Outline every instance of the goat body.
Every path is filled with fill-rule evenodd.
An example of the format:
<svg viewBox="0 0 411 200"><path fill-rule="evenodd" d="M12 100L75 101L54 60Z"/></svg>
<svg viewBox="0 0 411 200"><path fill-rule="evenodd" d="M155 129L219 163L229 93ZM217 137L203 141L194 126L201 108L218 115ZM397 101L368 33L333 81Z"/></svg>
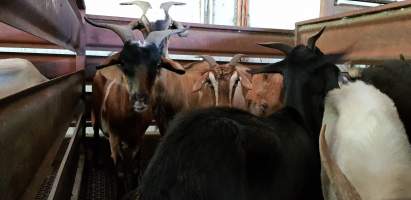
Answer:
<svg viewBox="0 0 411 200"><path fill-rule="evenodd" d="M196 81L202 76L202 72L208 68L207 64L203 62L190 64L190 65L194 65L187 69L185 75L175 75L177 74L162 69L155 83L152 95L153 103L153 114L157 125L161 134L164 134L169 122L177 113L194 109L194 108L207 107L215 105L214 93L213 89L209 87L205 87L197 92L192 92L192 88ZM167 88L173 88L172 90Z"/></svg>
<svg viewBox="0 0 411 200"><path fill-rule="evenodd" d="M251 84L245 72L247 68L238 64L237 61L243 55L235 55L230 63L218 65L211 56L203 56L207 62L198 62L192 63L186 66L186 74L179 76L164 70L163 70L156 81L153 96L155 102L153 108L155 119L162 135L165 133L169 123L177 113L184 111L188 111L199 108L218 106L233 106L233 102L237 99L235 96L236 91L246 92ZM169 88L173 88L171 91ZM245 96L237 98L239 99Z"/></svg>
<svg viewBox="0 0 411 200"><path fill-rule="evenodd" d="M410 86L411 84L411 66L407 62L400 60L396 60L394 61L388 61L380 65L362 70L360 79L365 82L373 85L392 99L398 111L399 116L403 123L410 143L411 143L411 102L410 104L411 90Z"/></svg>
<svg viewBox="0 0 411 200"><path fill-rule="evenodd" d="M161 199L261 199L321 199L319 176L319 156L313 151L316 141L310 140L310 135L294 120L298 115L291 109L286 109L266 119L259 118L253 115L240 110L220 107L221 108L209 108L183 114L176 118L168 131L173 134L167 134L161 143L148 167L140 187L140 199L148 200Z"/></svg>
<svg viewBox="0 0 411 200"><path fill-rule="evenodd" d="M411 198L411 148L396 109L392 100L370 85L367 85L361 81L357 81L341 88L330 91L326 97L324 119L323 123L327 125L325 138L331 152L328 152L335 161L347 178L352 184L364 200L389 199L398 199ZM330 199L336 199L335 194L335 189L323 181L324 189L324 196Z"/></svg>
<svg viewBox="0 0 411 200"><path fill-rule="evenodd" d="M287 56L284 60L263 67L250 70L251 74L262 73L280 73L285 75L285 106L280 112L273 114L267 118L261 118L238 109L222 107L203 109L181 115L174 120L154 155L143 177L137 194L141 200L178 199L311 199L322 199L320 180L320 160L318 144L318 137L322 119L324 95L330 90L338 86L338 69L333 63L341 58L342 54L333 54L325 55L314 45L324 29L309 39L308 46L300 45L293 48L285 44L271 46L275 48L279 47L283 49Z"/></svg>

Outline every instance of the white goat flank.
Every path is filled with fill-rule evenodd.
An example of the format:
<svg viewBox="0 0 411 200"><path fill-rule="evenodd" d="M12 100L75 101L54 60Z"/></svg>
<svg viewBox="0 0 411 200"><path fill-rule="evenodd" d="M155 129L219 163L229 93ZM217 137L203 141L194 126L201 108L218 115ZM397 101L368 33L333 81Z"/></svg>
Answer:
<svg viewBox="0 0 411 200"><path fill-rule="evenodd" d="M411 198L411 147L407 139L403 125L399 118L397 111L392 100L374 87L361 81L357 81L343 86L339 89L335 89L329 92L326 98L323 123L327 125L326 136L327 143L331 151L331 155L340 167L342 171L347 177L357 190L363 200L392 199ZM324 191L326 199L333 199L333 187L326 185L325 188L329 187L330 191Z"/></svg>

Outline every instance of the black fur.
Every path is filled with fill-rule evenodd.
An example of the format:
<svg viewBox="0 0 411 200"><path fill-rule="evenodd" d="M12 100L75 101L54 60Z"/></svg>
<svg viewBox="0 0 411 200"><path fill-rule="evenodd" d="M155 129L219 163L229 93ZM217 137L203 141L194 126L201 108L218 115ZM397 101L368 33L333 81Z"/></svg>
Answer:
<svg viewBox="0 0 411 200"><path fill-rule="evenodd" d="M382 92L389 96L394 102L399 114L400 118L403 123L408 136L408 140L409 140L411 144L411 65L401 60L396 60L394 61L388 61L380 65L373 67L367 68L362 71L362 75L361 79L365 82L373 85L377 88Z"/></svg>
<svg viewBox="0 0 411 200"><path fill-rule="evenodd" d="M267 118L261 118L240 110L229 108L209 108L179 115L171 124L164 139L159 146L143 177L140 187L127 198L146 200L161 200L166 199L181 200L204 199L210 200L227 199L313 199L318 200L322 199L320 176L320 161L318 140L323 110L324 97L328 91L338 86L338 69L332 63L343 54L329 55L323 55L317 48L313 49L301 45L294 48L283 61L269 65L252 71L256 73L278 72L284 74L285 86L285 108Z"/></svg>
<svg viewBox="0 0 411 200"><path fill-rule="evenodd" d="M143 178L140 190L140 199L148 200L161 199L269 199L321 199L321 193L319 180L318 161L317 155L312 149L317 141L312 140L298 121L293 120L298 114L292 109L286 109L266 119L262 119L240 110L229 108L204 109L178 116L171 125L169 131L154 156ZM318 170L318 174L312 172Z"/></svg>
<svg viewBox="0 0 411 200"><path fill-rule="evenodd" d="M151 86L159 70L160 60L161 53L159 48L158 48L153 44L141 47L138 43L132 42L126 42L124 45L119 57L120 63L120 67L126 76L131 77L135 76L135 74L143 70L147 72L148 81Z"/></svg>

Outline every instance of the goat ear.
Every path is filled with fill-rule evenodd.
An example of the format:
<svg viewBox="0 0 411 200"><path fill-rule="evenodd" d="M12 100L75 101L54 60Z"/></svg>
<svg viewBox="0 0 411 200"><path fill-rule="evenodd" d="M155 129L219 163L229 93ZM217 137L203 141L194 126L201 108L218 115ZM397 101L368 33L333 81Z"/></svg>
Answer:
<svg viewBox="0 0 411 200"><path fill-rule="evenodd" d="M251 90L252 88L252 84L250 80L251 79L251 75L244 71L240 69L238 70L237 71L240 77L240 82L242 86L248 90Z"/></svg>
<svg viewBox="0 0 411 200"><path fill-rule="evenodd" d="M170 71L174 72L178 74L185 74L185 70L182 65L177 62L167 58L163 57L161 57L161 62L160 67L164 68Z"/></svg>
<svg viewBox="0 0 411 200"><path fill-rule="evenodd" d="M320 142L319 140L320 147L321 163L325 170L326 175L329 179L332 184L336 188L335 192L336 192L337 199L343 200L347 199L354 200L362 200L359 194L357 191L341 170L337 163L332 159L329 148L326 141L325 136L325 131L326 127L324 124L320 133Z"/></svg>
<svg viewBox="0 0 411 200"><path fill-rule="evenodd" d="M328 63L332 64L336 64L335 63L340 61L344 61L344 56L347 54L343 53L337 53L333 54L329 54L323 55L315 62L313 62L311 66L313 66L316 70L316 68L320 68L327 65L324 65Z"/></svg>
<svg viewBox="0 0 411 200"><path fill-rule="evenodd" d="M283 74L285 70L286 64L287 66L287 62L286 60L282 60L282 61L275 63L260 67L248 70L247 72L251 74L268 73L279 73Z"/></svg>
<svg viewBox="0 0 411 200"><path fill-rule="evenodd" d="M120 57L120 52L119 52L115 53L115 54L111 56L107 59L102 62L103 63L97 66L96 67L97 70L110 66L114 65L121 64Z"/></svg>
<svg viewBox="0 0 411 200"><path fill-rule="evenodd" d="M209 72L207 72L203 74L194 84L192 90L193 93L198 92L203 86L209 75Z"/></svg>

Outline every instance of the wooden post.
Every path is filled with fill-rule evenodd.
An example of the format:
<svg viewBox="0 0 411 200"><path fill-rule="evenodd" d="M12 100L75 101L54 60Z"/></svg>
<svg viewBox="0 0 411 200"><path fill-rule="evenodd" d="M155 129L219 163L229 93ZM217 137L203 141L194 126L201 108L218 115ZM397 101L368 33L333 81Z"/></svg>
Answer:
<svg viewBox="0 0 411 200"><path fill-rule="evenodd" d="M249 17L249 0L237 0L237 1L236 26L245 27L249 26L248 25Z"/></svg>

